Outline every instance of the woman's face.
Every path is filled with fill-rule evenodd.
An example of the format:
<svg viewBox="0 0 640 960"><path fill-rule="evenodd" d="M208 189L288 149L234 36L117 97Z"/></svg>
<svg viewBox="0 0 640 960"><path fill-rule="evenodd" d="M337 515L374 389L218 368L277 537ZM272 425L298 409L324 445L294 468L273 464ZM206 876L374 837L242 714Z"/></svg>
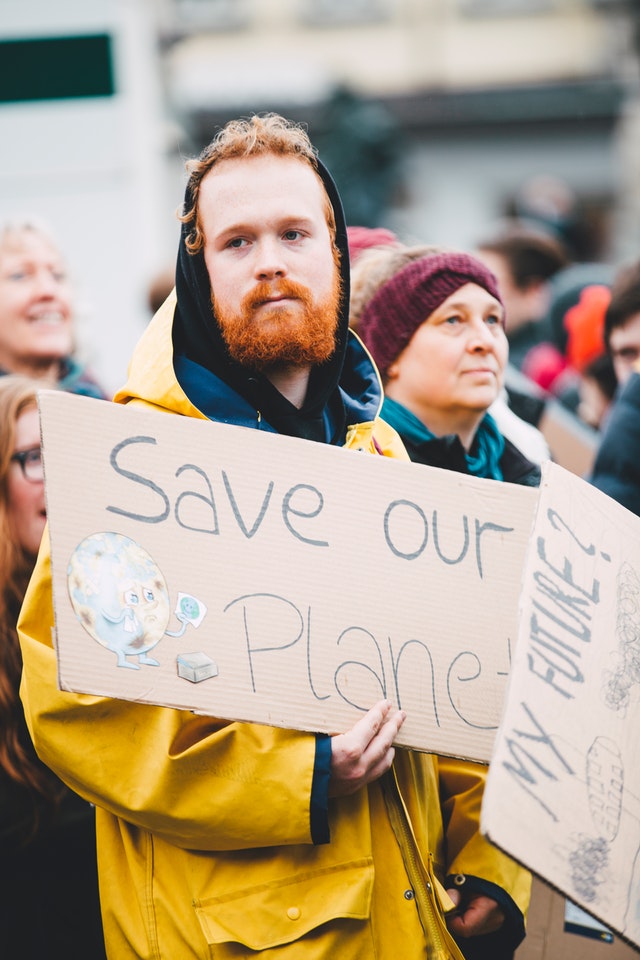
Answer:
<svg viewBox="0 0 640 960"><path fill-rule="evenodd" d="M0 248L0 369L35 376L44 375L72 352L73 345L71 289L59 254L43 235L31 230L22 230L8 235Z"/></svg>
<svg viewBox="0 0 640 960"><path fill-rule="evenodd" d="M508 355L508 344L504 329L503 309L500 303L483 288L473 283L467 283L456 291L435 310L416 331L407 346L388 369L387 395L406 406L438 436L459 432L466 425L477 426L488 408L498 396L503 382L503 374Z"/></svg>
<svg viewBox="0 0 640 960"><path fill-rule="evenodd" d="M27 479L19 462L13 460L9 466L7 485L8 493L8 504L13 534L24 551L28 554L35 557L38 551L46 520L44 481ZM17 419L15 429L14 453L30 450L40 450L40 431L38 409L34 406L23 411Z"/></svg>

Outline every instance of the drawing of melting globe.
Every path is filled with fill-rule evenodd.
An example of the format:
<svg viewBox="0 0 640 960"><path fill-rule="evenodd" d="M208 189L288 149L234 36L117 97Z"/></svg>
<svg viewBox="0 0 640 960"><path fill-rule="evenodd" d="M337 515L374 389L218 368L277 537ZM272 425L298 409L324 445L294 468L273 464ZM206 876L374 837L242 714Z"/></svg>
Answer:
<svg viewBox="0 0 640 960"><path fill-rule="evenodd" d="M159 661L147 655L165 633L170 617L169 594L164 576L151 556L138 544L126 536L112 532L100 532L85 538L74 550L68 565L68 592L77 618L91 637L116 655L118 667L140 669L140 664L159 666ZM126 657L135 657L137 662L129 662Z"/></svg>

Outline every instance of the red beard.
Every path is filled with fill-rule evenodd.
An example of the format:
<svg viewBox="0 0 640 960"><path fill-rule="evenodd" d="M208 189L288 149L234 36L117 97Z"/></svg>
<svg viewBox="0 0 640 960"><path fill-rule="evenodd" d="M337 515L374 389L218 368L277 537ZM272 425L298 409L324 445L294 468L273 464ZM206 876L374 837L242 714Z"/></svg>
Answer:
<svg viewBox="0 0 640 960"><path fill-rule="evenodd" d="M245 366L261 370L277 365L303 366L320 364L328 359L334 352L341 290L340 275L337 269L332 291L324 301L316 302L307 286L285 279L261 282L242 300L239 313L222 310L217 304L212 293L212 306L230 355L236 361ZM264 302L275 295L292 298L287 302Z"/></svg>

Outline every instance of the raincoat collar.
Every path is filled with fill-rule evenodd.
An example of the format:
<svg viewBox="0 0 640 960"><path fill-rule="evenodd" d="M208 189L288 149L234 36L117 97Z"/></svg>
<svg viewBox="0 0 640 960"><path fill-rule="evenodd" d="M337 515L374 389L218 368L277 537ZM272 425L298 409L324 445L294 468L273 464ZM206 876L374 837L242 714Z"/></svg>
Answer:
<svg viewBox="0 0 640 960"><path fill-rule="evenodd" d="M326 405L322 411L320 421L323 435L316 438L324 442L342 444L345 438L345 426L374 421L379 413L382 400L382 389L377 372L368 354L356 336L349 331L341 379L336 388L336 402ZM174 356L174 365L176 376L185 394L198 410L208 418L235 425L256 428L273 432L279 432L263 411L220 377L207 368L183 355ZM339 411L339 419L335 418L336 407Z"/></svg>

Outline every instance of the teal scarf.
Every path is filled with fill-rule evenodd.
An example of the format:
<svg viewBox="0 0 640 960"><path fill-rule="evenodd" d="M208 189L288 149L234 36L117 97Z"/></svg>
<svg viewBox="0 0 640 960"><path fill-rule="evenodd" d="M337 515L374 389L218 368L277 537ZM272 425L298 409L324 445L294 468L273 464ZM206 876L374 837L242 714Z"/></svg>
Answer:
<svg viewBox="0 0 640 960"><path fill-rule="evenodd" d="M500 432L494 419L487 413L479 425L470 451L465 453L466 462L470 473L475 476L503 481L503 475L500 466L500 460L504 451L504 438ZM405 436L411 443L418 444L437 438L414 414L401 404L387 397L384 400L381 413L383 419L393 427L401 436Z"/></svg>

